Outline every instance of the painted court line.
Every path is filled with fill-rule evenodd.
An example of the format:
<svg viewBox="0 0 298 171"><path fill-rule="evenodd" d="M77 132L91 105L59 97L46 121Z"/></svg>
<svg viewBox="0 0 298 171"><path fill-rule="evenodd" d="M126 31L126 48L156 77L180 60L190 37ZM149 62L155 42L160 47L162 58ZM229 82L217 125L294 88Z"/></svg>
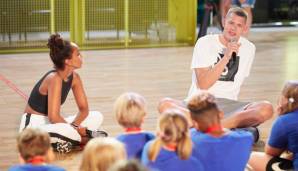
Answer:
<svg viewBox="0 0 298 171"><path fill-rule="evenodd" d="M15 92L18 94L27 101L28 100L28 96L22 91L11 81L5 77L1 74L0 75L0 80L1 80L9 87Z"/></svg>

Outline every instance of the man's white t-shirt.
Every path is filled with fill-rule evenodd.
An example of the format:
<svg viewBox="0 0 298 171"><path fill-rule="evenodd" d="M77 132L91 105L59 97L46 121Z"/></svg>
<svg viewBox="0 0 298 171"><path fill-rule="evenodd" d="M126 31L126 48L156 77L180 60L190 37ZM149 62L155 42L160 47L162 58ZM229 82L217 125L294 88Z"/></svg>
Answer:
<svg viewBox="0 0 298 171"><path fill-rule="evenodd" d="M247 38L240 37L239 41L241 45L238 51L236 58L232 58L226 66L219 79L207 90L217 98L225 98L233 100L237 100L240 88L244 80L249 74L253 61L255 54L255 45L246 39ZM197 68L213 67L224 55L224 52L226 47L220 42L218 33L215 35L207 35L199 39L196 44L194 49L192 61L191 65L192 73L192 84L189 91L188 96L185 100L189 100L191 96L200 90L197 86L197 81L194 69Z"/></svg>

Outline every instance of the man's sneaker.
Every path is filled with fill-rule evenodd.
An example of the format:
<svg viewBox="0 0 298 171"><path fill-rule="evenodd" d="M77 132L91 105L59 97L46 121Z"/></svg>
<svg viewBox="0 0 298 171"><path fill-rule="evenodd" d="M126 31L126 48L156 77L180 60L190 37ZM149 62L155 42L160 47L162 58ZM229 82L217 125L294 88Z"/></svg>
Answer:
<svg viewBox="0 0 298 171"><path fill-rule="evenodd" d="M253 151L264 152L265 144L266 143L262 140L258 140L260 141L254 143L253 146Z"/></svg>
<svg viewBox="0 0 298 171"><path fill-rule="evenodd" d="M252 133L254 139L254 143L257 143L259 141L260 135L259 131L257 127L248 127L244 128L234 128L230 130L241 130L246 131Z"/></svg>
<svg viewBox="0 0 298 171"><path fill-rule="evenodd" d="M107 137L108 135L108 133L104 131L100 130L86 130L87 136L90 138L103 137Z"/></svg>
<svg viewBox="0 0 298 171"><path fill-rule="evenodd" d="M245 130L252 133L252 134L254 138L254 143L257 143L259 141L260 137L260 133L258 128L256 127L248 127L246 128L242 128Z"/></svg>
<svg viewBox="0 0 298 171"><path fill-rule="evenodd" d="M72 150L73 146L71 142L64 141L61 141L57 142L53 144L54 151L61 153L68 153Z"/></svg>

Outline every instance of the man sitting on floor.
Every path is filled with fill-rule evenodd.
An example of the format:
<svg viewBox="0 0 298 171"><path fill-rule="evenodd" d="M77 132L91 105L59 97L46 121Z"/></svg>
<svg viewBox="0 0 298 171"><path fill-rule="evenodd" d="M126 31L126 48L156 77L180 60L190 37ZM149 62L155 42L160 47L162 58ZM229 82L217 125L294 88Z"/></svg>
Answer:
<svg viewBox="0 0 298 171"><path fill-rule="evenodd" d="M236 101L242 84L244 80L249 74L255 54L255 45L242 36L241 38L242 33L246 31L247 27L246 23L247 15L245 11L238 7L230 9L225 17L224 28L222 34L207 35L199 39L196 44L194 49L192 62L191 66L192 70L192 84L189 91L189 94L185 101L181 101L169 98L166 98L160 101L159 110L161 113L169 108L175 108L179 109L185 113L191 123L189 111L186 107L187 103L194 93L206 90L215 96L220 109L224 111L225 115L221 121L223 126L226 128L239 128L256 126L271 118L273 114L273 107L268 101L253 102L249 103Z"/></svg>

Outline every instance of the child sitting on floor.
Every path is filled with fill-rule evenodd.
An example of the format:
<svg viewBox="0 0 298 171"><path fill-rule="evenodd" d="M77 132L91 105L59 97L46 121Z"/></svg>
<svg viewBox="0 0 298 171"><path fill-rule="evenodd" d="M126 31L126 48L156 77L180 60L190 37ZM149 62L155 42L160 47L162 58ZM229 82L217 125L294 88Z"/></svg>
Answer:
<svg viewBox="0 0 298 171"><path fill-rule="evenodd" d="M231 131L227 129L223 129L220 121L223 116L223 112L219 110L215 101L215 97L208 92L202 91L202 92L193 96L188 103L187 107L190 111L193 121L194 129L191 130L191 137L195 147L194 156L201 161L206 171L240 171L244 170L248 161L249 157L252 147L253 141L253 137L251 133L243 130L239 130Z"/></svg>
<svg viewBox="0 0 298 171"><path fill-rule="evenodd" d="M65 169L52 165L48 164L49 163L53 161L54 157L50 142L50 138L47 132L45 132L39 129L30 128L26 128L23 132L21 132L17 138L17 146L19 153L20 157L21 165L17 165L13 166L8 170L11 171L64 171Z"/></svg>
<svg viewBox="0 0 298 171"><path fill-rule="evenodd" d="M106 171L118 161L125 160L126 158L126 154L125 149L123 144L117 140L113 138L107 137L97 137L99 138L94 138L89 141L86 146L83 153L82 160L80 167L80 171Z"/></svg>
<svg viewBox="0 0 298 171"><path fill-rule="evenodd" d="M147 112L146 109L146 103L144 98L140 95L136 93L132 92L128 92L121 95L116 101L114 107L114 111L118 122L124 129L124 133L117 136L116 138L120 141L124 143L126 148L128 158L139 158L140 160L144 145L149 141L154 138L153 134L148 132L142 131L141 126L144 120L144 118Z"/></svg>
<svg viewBox="0 0 298 171"><path fill-rule="evenodd" d="M285 85L282 91L277 109L279 116L275 121L272 127L270 136L268 141L265 147L265 153L257 152L252 152L249 162L253 169L258 170L266 170L270 171L275 170L298 170L298 114L298 81L296 80L294 81L288 81ZM287 156L281 156L284 152L288 152Z"/></svg>
<svg viewBox="0 0 298 171"><path fill-rule="evenodd" d="M162 114L160 117L157 130L157 138L147 143L144 148L142 156L142 163L150 168L155 170L166 171L183 171L181 170L190 171L204 171L201 162L192 156L192 144L191 139L189 133L189 128L187 120L183 114L178 112L178 110L169 110Z"/></svg>

